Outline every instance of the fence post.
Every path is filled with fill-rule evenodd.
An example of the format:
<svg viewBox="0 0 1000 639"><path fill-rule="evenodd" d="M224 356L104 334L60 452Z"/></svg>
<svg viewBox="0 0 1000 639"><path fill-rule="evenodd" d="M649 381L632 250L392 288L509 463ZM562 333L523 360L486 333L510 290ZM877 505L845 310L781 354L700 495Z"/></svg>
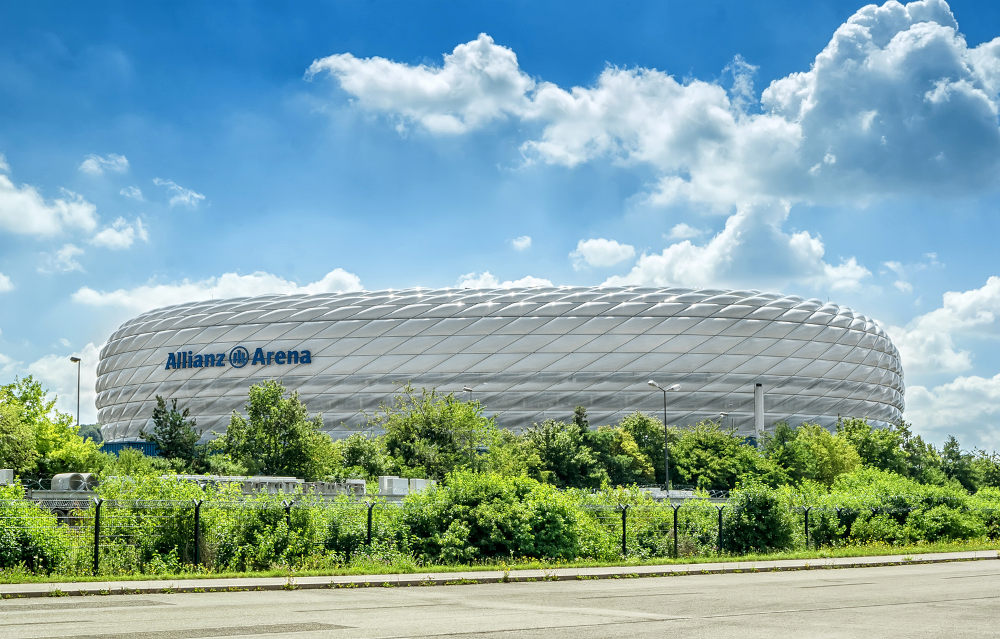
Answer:
<svg viewBox="0 0 1000 639"><path fill-rule="evenodd" d="M93 574L96 576L99 572L100 552L99 548L100 540L100 519L101 507L103 500L99 497L94 499L95 504L94 523L93 565Z"/></svg>
<svg viewBox="0 0 1000 639"><path fill-rule="evenodd" d="M621 539L622 553L624 559L627 555L627 516L629 508L629 504L620 505L622 521L622 535Z"/></svg>
<svg viewBox="0 0 1000 639"><path fill-rule="evenodd" d="M804 520L805 542L805 548L808 549L809 547L809 514L812 507L804 507Z"/></svg>
<svg viewBox="0 0 1000 639"><path fill-rule="evenodd" d="M284 507L286 523L290 533L291 527L291 508L295 501L296 500L283 500L282 504Z"/></svg>
<svg viewBox="0 0 1000 639"><path fill-rule="evenodd" d="M375 506L375 502L368 502L367 507L367 518L366 541L366 545L370 548L372 544L373 515L373 510Z"/></svg>
<svg viewBox="0 0 1000 639"><path fill-rule="evenodd" d="M201 564L200 557L200 508L202 504L202 500L193 500L194 504L194 562L196 566Z"/></svg>
<svg viewBox="0 0 1000 639"><path fill-rule="evenodd" d="M671 504L673 511L673 554L674 558L678 558L678 512L682 504Z"/></svg>
<svg viewBox="0 0 1000 639"><path fill-rule="evenodd" d="M718 533L717 550L720 555L722 554L723 544L723 511L726 505L716 506L718 513Z"/></svg>

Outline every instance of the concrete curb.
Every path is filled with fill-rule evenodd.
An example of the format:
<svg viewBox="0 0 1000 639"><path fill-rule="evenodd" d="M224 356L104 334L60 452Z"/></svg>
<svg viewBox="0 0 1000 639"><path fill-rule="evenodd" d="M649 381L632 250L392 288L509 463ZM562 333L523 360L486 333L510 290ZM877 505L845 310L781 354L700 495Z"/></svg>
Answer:
<svg viewBox="0 0 1000 639"><path fill-rule="evenodd" d="M92 582L71 582L0 584L0 599L47 597L140 594L157 594L315 589L432 586L579 580L665 577L692 575L778 572L803 570L877 567L1000 559L1000 552L991 550L964 552L812 559L808 560L782 560L751 562L721 562L648 566L626 566L587 568L559 568L546 570L472 571L445 573L246 578Z"/></svg>

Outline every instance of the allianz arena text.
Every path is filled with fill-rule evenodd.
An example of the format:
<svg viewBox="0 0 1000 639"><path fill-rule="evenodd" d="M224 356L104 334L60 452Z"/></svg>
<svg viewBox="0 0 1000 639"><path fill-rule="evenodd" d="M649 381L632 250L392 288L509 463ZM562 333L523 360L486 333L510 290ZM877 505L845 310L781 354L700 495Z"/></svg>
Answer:
<svg viewBox="0 0 1000 639"><path fill-rule="evenodd" d="M310 295L278 295L194 302L152 310L122 324L103 349L98 369L97 404L102 432L107 441L135 440L149 425L157 394L189 409L205 438L224 432L233 411L243 411L250 385L273 378L298 393L312 414L322 414L324 429L335 438L359 431L381 404L388 403L404 384L476 400L504 427L520 430L548 418L569 419L575 406L586 406L592 425L611 424L637 409L661 418L664 396L646 382L681 386L667 398L667 423L683 427L710 418L749 434L754 426L754 384L762 384L765 394L765 424L811 422L833 427L839 416L864 417L879 425L900 420L903 408L903 377L898 351L874 320L835 304L755 291L622 287L537 287L516 289L426 289Z"/></svg>

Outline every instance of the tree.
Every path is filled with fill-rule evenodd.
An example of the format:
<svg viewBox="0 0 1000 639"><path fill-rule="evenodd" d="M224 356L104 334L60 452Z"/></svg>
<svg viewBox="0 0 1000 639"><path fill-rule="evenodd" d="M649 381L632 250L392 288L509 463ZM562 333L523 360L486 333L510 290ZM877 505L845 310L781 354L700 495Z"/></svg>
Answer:
<svg viewBox="0 0 1000 639"><path fill-rule="evenodd" d="M99 455L97 446L93 441L85 440L80 436L71 416L54 409L56 398L50 399L46 390L31 375L11 383L0 387L0 405L17 412L19 420L30 427L33 433L36 454L34 467L24 470L25 474L32 477L50 477L55 474L65 472L83 472L97 465Z"/></svg>
<svg viewBox="0 0 1000 639"><path fill-rule="evenodd" d="M810 451L798 437L798 429L791 426L786 422L780 422L775 425L773 434L766 436L763 449L765 455L786 470L791 481L797 483L809 477L809 469L811 458Z"/></svg>
<svg viewBox="0 0 1000 639"><path fill-rule="evenodd" d="M741 478L758 477L766 484L774 486L787 482L787 476L777 464L765 457L754 447L746 443L731 430L724 430L715 422L701 422L693 427L680 432L676 441L670 443L671 475L679 479L679 483L693 484L700 488L713 489L728 489L734 487Z"/></svg>
<svg viewBox="0 0 1000 639"><path fill-rule="evenodd" d="M560 487L598 488L609 480L608 473L578 425L552 420L546 420L540 424L535 424L524 433L525 444L533 453L537 454L540 462L539 479Z"/></svg>
<svg viewBox="0 0 1000 639"><path fill-rule="evenodd" d="M0 467L13 469L16 473L23 473L31 470L35 467L38 456L36 448L34 431L29 423L25 422L17 404L13 402L5 402L0 405Z"/></svg>
<svg viewBox="0 0 1000 639"><path fill-rule="evenodd" d="M942 448L941 455L943 469L948 478L957 481L969 492L974 492L979 489L980 478L971 453L961 450L958 440L950 434Z"/></svg>
<svg viewBox="0 0 1000 639"><path fill-rule="evenodd" d="M169 410L162 396L156 395L156 406L152 411L153 433L140 432L141 437L147 441L153 442L158 447L160 456L169 459L177 459L189 466L193 463L197 455L196 445L200 435L194 428L196 424L195 419L189 419L189 411L186 407L182 412L177 409L177 400L173 399Z"/></svg>
<svg viewBox="0 0 1000 639"><path fill-rule="evenodd" d="M665 484L664 469L664 444L665 430L662 422L641 412L636 411L623 418L617 426L630 435L644 457L652 463L655 474L653 481L658 484Z"/></svg>
<svg viewBox="0 0 1000 639"><path fill-rule="evenodd" d="M295 392L285 398L286 390L280 382L270 380L250 386L245 418L234 411L226 433L217 446L253 474L291 476L300 477L310 481L320 479L327 474L334 453L331 439L321 432L322 422L320 417L309 418L307 410Z"/></svg>
<svg viewBox="0 0 1000 639"><path fill-rule="evenodd" d="M394 399L392 405L383 405L370 421L370 425L384 430L384 442L387 451L396 461L402 472L438 479L455 470L475 467L478 463L479 453L486 450L493 439L496 428L493 419L483 416L482 407L478 401L461 402L453 394L439 395L433 390L423 390L418 394L408 384Z"/></svg>
<svg viewBox="0 0 1000 639"><path fill-rule="evenodd" d="M394 467L394 460L388 455L382 438L370 438L356 432L348 437L335 442L335 447L341 456L344 473L348 476L360 475L371 480L377 476L390 474Z"/></svg>
<svg viewBox="0 0 1000 639"><path fill-rule="evenodd" d="M868 466L904 475L908 474L907 456L904 447L906 434L897 427L875 428L865 419L845 418L838 420L837 433L851 444L857 452L862 463Z"/></svg>
<svg viewBox="0 0 1000 639"><path fill-rule="evenodd" d="M796 483L806 480L817 481L829 486L839 474L855 470L861 464L858 453L847 439L840 434L834 435L820 425L804 423L798 428L791 427L786 423L778 423L775 428L774 434L768 438L764 446L765 455L778 464L786 471L790 480Z"/></svg>
<svg viewBox="0 0 1000 639"><path fill-rule="evenodd" d="M80 426L79 430L79 434L83 439L92 441L100 445L103 441L103 436L98 424L85 424Z"/></svg>
<svg viewBox="0 0 1000 639"><path fill-rule="evenodd" d="M589 431L586 439L597 454L599 460L605 468L611 485L622 486L653 483L655 475L653 464L642 452L629 432L623 429L609 426L602 426L596 431Z"/></svg>
<svg viewBox="0 0 1000 639"><path fill-rule="evenodd" d="M817 424L811 424L805 423L797 431L796 439L801 442L808 454L808 461L806 477L830 486L838 475L854 471L860 466L860 458L858 453L852 445L845 438L831 434L828 430Z"/></svg>

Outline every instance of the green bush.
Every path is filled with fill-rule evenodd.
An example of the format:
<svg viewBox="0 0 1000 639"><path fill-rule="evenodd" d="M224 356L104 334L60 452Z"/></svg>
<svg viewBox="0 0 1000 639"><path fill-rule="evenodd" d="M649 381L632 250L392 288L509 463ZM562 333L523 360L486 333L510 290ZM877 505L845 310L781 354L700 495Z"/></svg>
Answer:
<svg viewBox="0 0 1000 639"><path fill-rule="evenodd" d="M414 552L421 561L455 563L491 558L553 558L570 559L579 555L580 546L579 525L579 510L575 508L569 496L552 487L524 477L506 477L498 475L458 472L448 476L445 483L430 490L408 496L404 504L403 521L410 531Z"/></svg>
<svg viewBox="0 0 1000 639"><path fill-rule="evenodd" d="M782 502L779 492L755 481L732 492L728 505L723 514L723 547L726 551L734 554L763 553L786 549L792 547L793 529L793 522L788 505Z"/></svg>
<svg viewBox="0 0 1000 639"><path fill-rule="evenodd" d="M70 536L65 527L59 526L55 515L36 504L23 499L23 489L18 486L0 486L0 570L22 567L34 572L48 574L57 569L67 559L70 549Z"/></svg>

